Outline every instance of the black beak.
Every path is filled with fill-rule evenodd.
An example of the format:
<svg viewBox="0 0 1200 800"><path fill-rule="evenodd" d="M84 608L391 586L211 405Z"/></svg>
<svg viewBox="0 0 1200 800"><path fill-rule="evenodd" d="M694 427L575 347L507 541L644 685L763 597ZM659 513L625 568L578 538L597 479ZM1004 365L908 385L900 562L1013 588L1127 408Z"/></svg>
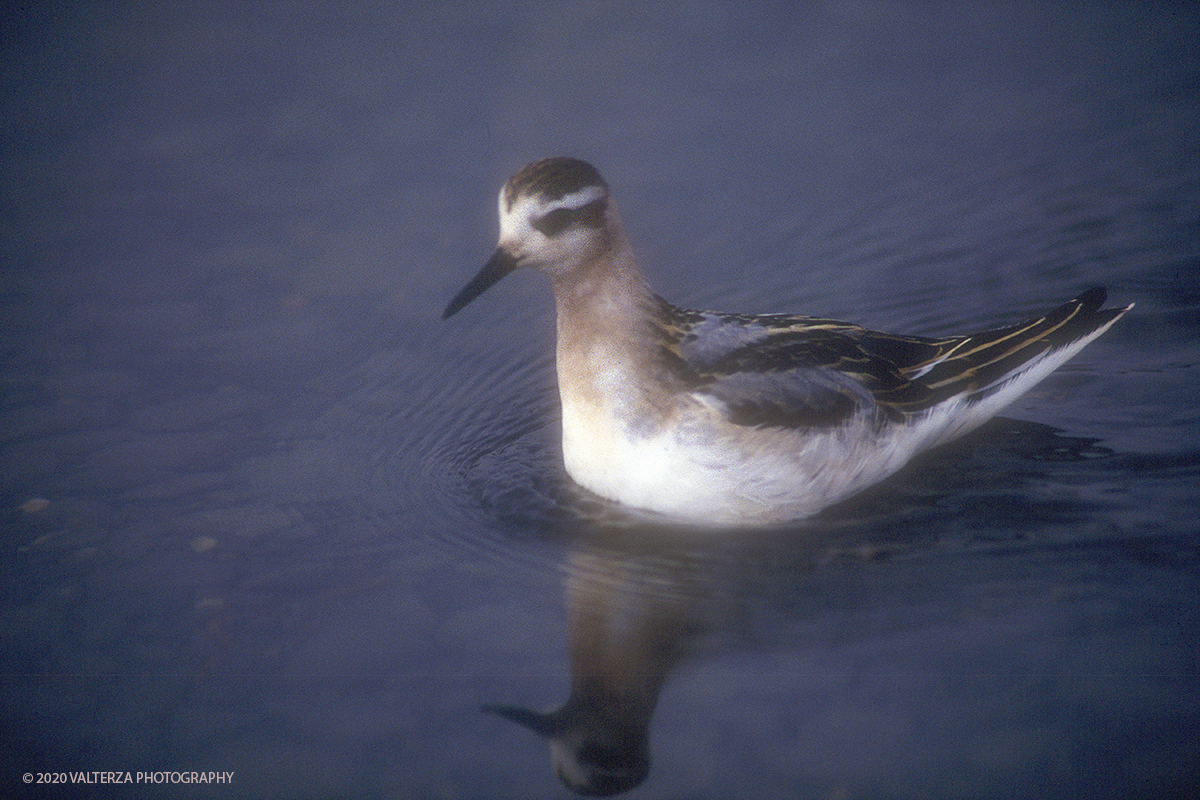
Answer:
<svg viewBox="0 0 1200 800"><path fill-rule="evenodd" d="M446 319L459 311L474 299L516 268L518 263L516 258L502 248L497 248L490 259L481 270L449 303L444 312L442 318Z"/></svg>

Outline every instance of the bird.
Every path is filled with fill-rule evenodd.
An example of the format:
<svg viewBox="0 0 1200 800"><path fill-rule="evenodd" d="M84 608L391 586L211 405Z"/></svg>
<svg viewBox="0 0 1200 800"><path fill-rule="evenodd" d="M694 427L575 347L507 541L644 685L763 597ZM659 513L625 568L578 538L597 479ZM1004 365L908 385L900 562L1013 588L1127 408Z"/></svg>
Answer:
<svg viewBox="0 0 1200 800"><path fill-rule="evenodd" d="M561 407L564 470L577 485L639 513L703 528L773 527L809 518L894 474L916 455L968 433L999 412L1113 325L1133 305L1105 308L1106 289L1093 287L1039 317L982 332L937 337L883 333L852 323L795 314L746 314L693 310L674 306L650 289L636 259L609 186L592 163L558 155L522 167L502 187L498 196L499 242L488 262L447 304L442 319L451 317L506 275L519 268L539 270L551 280L556 306L556 371Z"/></svg>

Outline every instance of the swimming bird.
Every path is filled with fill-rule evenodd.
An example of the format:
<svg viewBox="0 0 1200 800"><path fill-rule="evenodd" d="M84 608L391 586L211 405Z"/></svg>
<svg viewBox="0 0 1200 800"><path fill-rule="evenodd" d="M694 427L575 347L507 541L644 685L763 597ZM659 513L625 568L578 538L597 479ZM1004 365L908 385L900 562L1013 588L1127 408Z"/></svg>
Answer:
<svg viewBox="0 0 1200 800"><path fill-rule="evenodd" d="M1133 306L1104 308L1106 289L1094 287L1043 315L1012 326L959 336L931 337L881 333L847 322L788 314L733 314L677 308L653 292L639 269L610 189L594 166L577 158L555 157L530 163L511 177L499 192L499 245L481 271L450 301L442 317L448 318L516 268L535 268L550 277L557 310L557 376L562 409L562 450L567 474L585 489L623 505L705 527L771 526L811 516L887 477L919 453L963 435L989 419L1104 332Z"/></svg>

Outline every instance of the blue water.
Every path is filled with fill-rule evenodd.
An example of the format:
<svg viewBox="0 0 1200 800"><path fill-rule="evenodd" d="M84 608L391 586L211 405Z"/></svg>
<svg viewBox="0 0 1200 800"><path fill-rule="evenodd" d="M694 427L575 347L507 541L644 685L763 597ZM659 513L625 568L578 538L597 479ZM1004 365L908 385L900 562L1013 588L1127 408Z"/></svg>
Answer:
<svg viewBox="0 0 1200 800"><path fill-rule="evenodd" d="M0 73L0 359L0 726L0 794L10 797L554 798L571 796L554 777L545 742L480 706L552 707L567 700L573 672L599 671L577 644L591 624L620 630L606 656L636 674L638 641L670 652L649 730L650 774L629 798L1191 797L1200 779L1200 128L1200 12L1186 4L881 3L429 4L380 5L50 4L4 11ZM635 528L573 488L560 469L550 292L538 275L514 275L447 323L439 313L495 246L495 191L524 162L555 153L587 157L609 180L652 285L679 305L730 311L811 313L907 333L938 334L1012 323L1099 283L1133 312L994 422L818 519L772 534L702 538ZM233 771L229 785L58 786L23 782L23 774Z"/></svg>

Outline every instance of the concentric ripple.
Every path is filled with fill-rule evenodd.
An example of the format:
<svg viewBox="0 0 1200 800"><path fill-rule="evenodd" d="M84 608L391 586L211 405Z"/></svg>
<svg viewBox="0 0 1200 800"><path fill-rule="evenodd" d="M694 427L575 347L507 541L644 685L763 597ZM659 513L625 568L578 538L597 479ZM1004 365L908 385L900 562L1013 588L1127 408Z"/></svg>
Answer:
<svg viewBox="0 0 1200 800"><path fill-rule="evenodd" d="M1074 523L1071 507L1037 492L1048 463L1110 456L1091 440L1067 438L1048 426L998 419L959 444L927 455L893 478L813 520L772 531L730 533L686 529L622 509L576 486L563 470L554 365L548 347L478 348L479 330L455 331L451 348L463 357L434 376L407 347L376 354L352 370L356 387L343 402L337 426L351 428L354 479L375 524L394 528L396 537L413 537L451 554L482 553L501 570L512 568L541 575L584 572L597 563L639 577L625 582L630 591L662 595L731 590L778 596L795 576L835 559L873 560L955 543L1017 541L1026 526L1017 524L964 528L959 518L990 519L989 504L1005 503L1007 520L1037 519L1041 528Z"/></svg>

